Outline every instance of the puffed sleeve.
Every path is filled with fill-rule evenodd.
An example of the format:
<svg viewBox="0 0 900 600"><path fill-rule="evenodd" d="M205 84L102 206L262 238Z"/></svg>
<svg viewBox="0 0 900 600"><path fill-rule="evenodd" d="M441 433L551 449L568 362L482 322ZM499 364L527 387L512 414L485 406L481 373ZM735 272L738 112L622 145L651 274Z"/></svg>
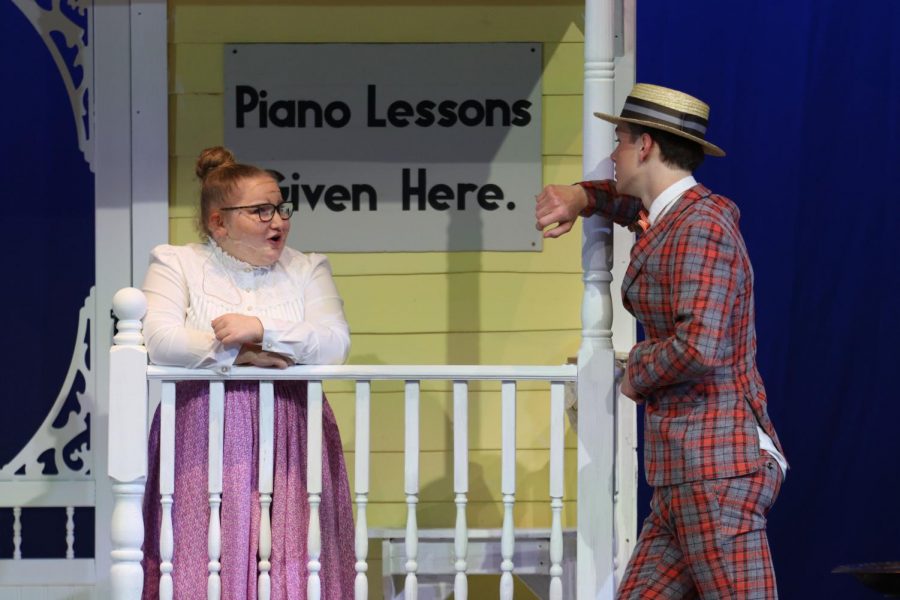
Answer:
<svg viewBox="0 0 900 600"><path fill-rule="evenodd" d="M265 317L260 317L264 330L262 348L288 357L298 364L340 364L346 361L350 348L350 332L343 310L343 302L334 283L330 263L324 255L310 254L301 259L297 259L291 262L292 277L296 278L303 298L304 318L298 322Z"/></svg>
<svg viewBox="0 0 900 600"><path fill-rule="evenodd" d="M190 260L186 249L162 244L153 249L143 287L148 303L147 314L144 320L144 334L150 360L153 364L194 368L212 368L232 365L241 347L237 344L226 346L217 340L212 332L200 331L185 327L185 321L190 299L186 276L186 266L184 261Z"/></svg>

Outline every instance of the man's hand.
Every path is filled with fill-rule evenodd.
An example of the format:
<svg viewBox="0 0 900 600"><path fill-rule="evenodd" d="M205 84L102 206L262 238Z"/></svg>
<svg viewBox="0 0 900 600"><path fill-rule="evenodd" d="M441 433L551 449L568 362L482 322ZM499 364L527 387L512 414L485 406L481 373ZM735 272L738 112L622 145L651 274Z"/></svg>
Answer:
<svg viewBox="0 0 900 600"><path fill-rule="evenodd" d="M258 345L244 344L241 348L235 360L235 365L250 365L259 367L284 369L292 364L288 358L279 354L262 350Z"/></svg>
<svg viewBox="0 0 900 600"><path fill-rule="evenodd" d="M645 400L633 387L628 376L627 365L623 374L620 387L620 393L626 396L637 404L643 404Z"/></svg>
<svg viewBox="0 0 900 600"><path fill-rule="evenodd" d="M570 231L581 212L587 207L588 203L587 193L581 186L577 185L547 185L536 198L536 229L542 230L544 238L556 238ZM544 231L545 228L556 223L556 227Z"/></svg>
<svg viewBox="0 0 900 600"><path fill-rule="evenodd" d="M234 313L229 313L216 318L211 322L216 338L224 344L257 344L262 341L264 330L261 322L258 318Z"/></svg>

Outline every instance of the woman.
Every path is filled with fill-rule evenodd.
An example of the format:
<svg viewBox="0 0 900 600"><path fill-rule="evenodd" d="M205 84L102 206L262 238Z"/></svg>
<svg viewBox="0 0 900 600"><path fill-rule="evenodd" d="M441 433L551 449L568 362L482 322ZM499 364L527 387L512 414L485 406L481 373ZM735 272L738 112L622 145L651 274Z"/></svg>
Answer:
<svg viewBox="0 0 900 600"><path fill-rule="evenodd" d="M149 304L143 327L150 359L155 364L228 371L233 364L283 368L293 364L340 364L349 353L349 330L326 257L300 253L286 246L293 206L283 201L279 187L270 174L258 167L236 163L231 152L218 146L202 151L195 170L202 183L199 225L207 243L155 247L143 288ZM221 563L222 598L256 598L260 509L258 499L258 384L238 381L226 383ZM272 504L271 599L301 600L306 598L308 509L306 487L306 382L278 382L275 386L275 477ZM177 384L175 493L172 514L175 536L173 581L175 599L206 599L207 584L209 501L207 489L208 383L185 382ZM336 420L326 401L323 414L323 489L320 510L323 599L335 600L353 597L353 525L349 487ZM159 415L154 418L150 441L150 474L144 499L145 545L143 598L158 598L160 505L158 471Z"/></svg>

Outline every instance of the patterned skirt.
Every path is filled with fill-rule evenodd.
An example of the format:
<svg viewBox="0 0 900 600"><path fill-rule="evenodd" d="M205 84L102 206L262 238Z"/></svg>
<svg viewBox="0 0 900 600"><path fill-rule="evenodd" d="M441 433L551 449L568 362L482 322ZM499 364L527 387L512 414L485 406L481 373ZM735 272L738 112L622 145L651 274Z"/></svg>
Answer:
<svg viewBox="0 0 900 600"><path fill-rule="evenodd" d="M225 436L221 517L221 587L223 600L256 599L260 513L258 486L258 385L254 382L228 382L225 394ZM307 539L309 512L306 481L306 421L307 387L305 382L275 382L274 455L274 485L271 509L272 542L270 575L272 600L307 600ZM209 391L207 382L183 382L176 385L175 490L172 511L175 546L173 561L174 597L180 600L207 599L208 533L210 509L207 484ZM320 574L323 600L342 600L353 597L355 572L354 533L350 489L337 425L331 408L325 400L323 410L323 452L321 505L319 509L321 532ZM159 492L159 410L153 420L149 443L149 470L143 506L145 534L143 599L158 599L160 571L159 540L162 513Z"/></svg>

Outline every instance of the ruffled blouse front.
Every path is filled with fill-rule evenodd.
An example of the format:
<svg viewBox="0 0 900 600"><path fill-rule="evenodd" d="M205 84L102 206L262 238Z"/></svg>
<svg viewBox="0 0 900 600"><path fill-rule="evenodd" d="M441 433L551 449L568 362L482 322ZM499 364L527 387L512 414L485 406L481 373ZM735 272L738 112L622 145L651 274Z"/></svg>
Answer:
<svg viewBox="0 0 900 600"><path fill-rule="evenodd" d="M259 317L264 329L262 349L282 354L298 364L339 364L345 361L349 352L349 330L327 258L319 254L304 254L287 247L276 264L264 267L253 266L230 255L211 240L205 244L191 244L184 246L161 245L153 249L143 288L148 300L148 311L144 323L144 334L151 362L155 364L227 370L234 362L240 348L238 344L225 345L215 339L211 321L224 314L235 313Z"/></svg>

